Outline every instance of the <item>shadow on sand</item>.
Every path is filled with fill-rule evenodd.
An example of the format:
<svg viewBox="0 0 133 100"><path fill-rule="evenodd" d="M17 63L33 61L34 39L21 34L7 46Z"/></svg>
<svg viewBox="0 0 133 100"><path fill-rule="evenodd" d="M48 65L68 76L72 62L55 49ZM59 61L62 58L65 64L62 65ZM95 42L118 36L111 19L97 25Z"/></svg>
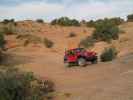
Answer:
<svg viewBox="0 0 133 100"><path fill-rule="evenodd" d="M3 54L2 57L0 64L1 66L5 66L10 67L10 66L13 67L14 66L21 65L31 62L33 58L31 57L29 57L21 55L14 54L6 53L8 54Z"/></svg>

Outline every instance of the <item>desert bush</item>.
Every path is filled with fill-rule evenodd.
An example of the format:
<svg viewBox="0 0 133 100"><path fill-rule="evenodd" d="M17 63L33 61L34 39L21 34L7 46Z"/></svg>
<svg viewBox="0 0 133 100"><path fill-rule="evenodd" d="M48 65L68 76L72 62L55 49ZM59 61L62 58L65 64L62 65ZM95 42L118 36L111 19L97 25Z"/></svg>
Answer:
<svg viewBox="0 0 133 100"><path fill-rule="evenodd" d="M133 22L133 14L131 14L127 16L127 21L132 22Z"/></svg>
<svg viewBox="0 0 133 100"><path fill-rule="evenodd" d="M0 32L0 64L3 59L3 51L7 49L5 49L5 44L6 42L4 36L4 34Z"/></svg>
<svg viewBox="0 0 133 100"><path fill-rule="evenodd" d="M99 19L95 21L91 20L87 22L86 21L86 26L89 27L96 27L96 25L105 21L106 20L111 23L115 25L119 25L125 22L124 21L122 18L118 17L113 17L115 18L111 18Z"/></svg>
<svg viewBox="0 0 133 100"><path fill-rule="evenodd" d="M16 39L20 39L20 40L24 41L24 46L26 46L31 43L31 44L34 43L32 44L42 43L42 39L40 37L30 34L20 34L16 36Z"/></svg>
<svg viewBox="0 0 133 100"><path fill-rule="evenodd" d="M87 22L86 21L86 26L89 27L95 27L95 21L91 20Z"/></svg>
<svg viewBox="0 0 133 100"><path fill-rule="evenodd" d="M86 25L87 21L86 23L86 20L81 20L80 23L80 25Z"/></svg>
<svg viewBox="0 0 133 100"><path fill-rule="evenodd" d="M79 46L79 47L88 48L94 46L95 41L92 37L88 37L80 41Z"/></svg>
<svg viewBox="0 0 133 100"><path fill-rule="evenodd" d="M61 17L63 18L59 18L57 22L59 22L57 24L64 26L69 26L69 18L67 17Z"/></svg>
<svg viewBox="0 0 133 100"><path fill-rule="evenodd" d="M103 41L110 42L111 40L115 40L119 38L119 29L114 23L113 24L110 20L106 19L105 20L97 22L95 25L95 29L96 28L92 35L92 37L98 41Z"/></svg>
<svg viewBox="0 0 133 100"><path fill-rule="evenodd" d="M15 20L14 19L8 20L10 19L5 19L1 22L5 24L11 23L15 23Z"/></svg>
<svg viewBox="0 0 133 100"><path fill-rule="evenodd" d="M4 24L8 24L10 21L7 19L5 19L1 22Z"/></svg>
<svg viewBox="0 0 133 100"><path fill-rule="evenodd" d="M37 19L36 22L40 23L44 23L44 20L42 19Z"/></svg>
<svg viewBox="0 0 133 100"><path fill-rule="evenodd" d="M5 20L3 23L5 24L1 24L0 31L1 32L7 35L11 35L17 33L16 31L16 27L17 23L15 22L13 21L15 20L7 21L9 20Z"/></svg>
<svg viewBox="0 0 133 100"><path fill-rule="evenodd" d="M0 48L3 49L4 49L4 46L6 42L4 36L4 34L0 32Z"/></svg>
<svg viewBox="0 0 133 100"><path fill-rule="evenodd" d="M57 25L66 26L80 26L80 22L75 19L70 19L67 17L62 17L58 19L55 19L52 21L51 22L52 25L56 25L57 23Z"/></svg>
<svg viewBox="0 0 133 100"><path fill-rule="evenodd" d="M52 48L54 44L53 41L49 40L48 38L44 38L44 43L45 47L50 48Z"/></svg>
<svg viewBox="0 0 133 100"><path fill-rule="evenodd" d="M119 25L125 22L124 21L122 18L118 17L113 17L115 18L108 19L115 25Z"/></svg>
<svg viewBox="0 0 133 100"><path fill-rule="evenodd" d="M30 43L30 41L28 39L24 41L23 46L25 47L29 45Z"/></svg>
<svg viewBox="0 0 133 100"><path fill-rule="evenodd" d="M115 48L113 47L109 48L106 48L100 56L101 61L104 62L111 61L116 58L117 54L117 52Z"/></svg>
<svg viewBox="0 0 133 100"><path fill-rule="evenodd" d="M18 34L16 37L16 39L21 39L19 40L27 39L28 37L28 39L34 36L30 34Z"/></svg>
<svg viewBox="0 0 133 100"><path fill-rule="evenodd" d="M16 69L9 69L7 70L0 70L0 100L45 100L43 99L48 100L48 95L54 91L54 84L53 82L49 80L45 80L43 81L39 79L35 78L33 74L28 72L29 73L19 71Z"/></svg>
<svg viewBox="0 0 133 100"><path fill-rule="evenodd" d="M57 21L59 20L55 19L51 21L51 25L55 25L59 22Z"/></svg>
<svg viewBox="0 0 133 100"><path fill-rule="evenodd" d="M5 19L1 22L5 25L10 24L14 24L12 25L17 26L17 24L14 19Z"/></svg>
<svg viewBox="0 0 133 100"><path fill-rule="evenodd" d="M71 19L69 23L71 23L68 25L73 26L80 26L80 22L78 20L74 19L72 19L72 21Z"/></svg>
<svg viewBox="0 0 133 100"><path fill-rule="evenodd" d="M14 26L10 25L3 27L3 33L7 34L5 35L10 35L15 34L15 30Z"/></svg>
<svg viewBox="0 0 133 100"><path fill-rule="evenodd" d="M82 20L79 22L85 24L86 22L86 20Z"/></svg>
<svg viewBox="0 0 133 100"><path fill-rule="evenodd" d="M69 37L76 37L76 33L72 32L70 32L69 35Z"/></svg>
<svg viewBox="0 0 133 100"><path fill-rule="evenodd" d="M64 96L68 98L71 97L72 94L70 93L64 93Z"/></svg>

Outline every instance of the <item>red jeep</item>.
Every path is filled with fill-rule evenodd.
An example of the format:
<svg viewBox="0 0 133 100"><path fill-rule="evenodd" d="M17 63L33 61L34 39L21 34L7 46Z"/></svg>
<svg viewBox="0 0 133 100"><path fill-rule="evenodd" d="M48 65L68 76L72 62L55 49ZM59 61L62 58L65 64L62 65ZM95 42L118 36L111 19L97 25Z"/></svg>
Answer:
<svg viewBox="0 0 133 100"><path fill-rule="evenodd" d="M68 66L74 64L81 66L83 66L87 64L87 62L91 62L93 64L97 63L97 53L93 52L87 51L83 48L74 48L76 49L72 49L65 51L64 62L66 66Z"/></svg>

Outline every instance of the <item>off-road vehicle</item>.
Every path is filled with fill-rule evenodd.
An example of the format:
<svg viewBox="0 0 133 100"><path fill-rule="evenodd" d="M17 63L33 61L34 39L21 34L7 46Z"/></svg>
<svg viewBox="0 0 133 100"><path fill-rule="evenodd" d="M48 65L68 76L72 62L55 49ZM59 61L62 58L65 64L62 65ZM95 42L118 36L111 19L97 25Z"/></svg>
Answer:
<svg viewBox="0 0 133 100"><path fill-rule="evenodd" d="M74 48L76 49L72 49L65 51L64 60L64 62L65 66L69 66L75 64L80 66L84 66L89 62L91 62L93 64L97 63L97 53L92 51L88 51L83 48Z"/></svg>

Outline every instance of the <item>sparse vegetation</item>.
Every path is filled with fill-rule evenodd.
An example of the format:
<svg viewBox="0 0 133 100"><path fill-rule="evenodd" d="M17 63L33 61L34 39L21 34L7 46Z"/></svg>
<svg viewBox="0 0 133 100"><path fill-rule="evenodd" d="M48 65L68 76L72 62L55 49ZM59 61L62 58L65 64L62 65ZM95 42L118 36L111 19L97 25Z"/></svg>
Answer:
<svg viewBox="0 0 133 100"><path fill-rule="evenodd" d="M64 93L64 96L68 97L67 98L71 97L72 94L70 93Z"/></svg>
<svg viewBox="0 0 133 100"><path fill-rule="evenodd" d="M6 42L4 36L4 34L2 33L0 33L0 48L3 49L4 49L4 46Z"/></svg>
<svg viewBox="0 0 133 100"><path fill-rule="evenodd" d="M48 100L49 96L50 93L54 92L54 83L52 81L48 80L43 80L45 81L35 78L33 74L28 72L29 73L19 71L16 69L12 68L10 69L6 69L6 70L4 69L0 70L0 100L45 100L43 99Z"/></svg>
<svg viewBox="0 0 133 100"><path fill-rule="evenodd" d="M23 46L25 46L25 47L29 45L30 43L31 42L27 39L26 41L25 39Z"/></svg>
<svg viewBox="0 0 133 100"><path fill-rule="evenodd" d="M101 61L104 62L111 61L116 58L117 54L117 50L113 47L109 48L106 48L103 52L100 57Z"/></svg>
<svg viewBox="0 0 133 100"><path fill-rule="evenodd" d="M50 48L52 48L54 44L55 43L47 38L44 38L44 42L43 40L45 47Z"/></svg>
<svg viewBox="0 0 133 100"><path fill-rule="evenodd" d="M0 32L0 63L2 59L3 61L3 51L7 49L5 49L5 44L6 42L4 36L4 34Z"/></svg>
<svg viewBox="0 0 133 100"><path fill-rule="evenodd" d="M122 24L123 22L124 24L124 20L122 18L118 17L113 17L115 18L112 18L108 19L110 18L100 19L95 21L91 20L87 22L86 21L86 26L91 27L96 27L97 24L101 23L106 20L108 20L108 22L112 23L117 26L118 25Z"/></svg>
<svg viewBox="0 0 133 100"><path fill-rule="evenodd" d="M103 41L110 42L111 40L115 40L119 38L119 29L114 23L107 19L106 19L102 21L99 21L99 22L95 24L95 28L96 28L94 32L93 33L92 37L98 41Z"/></svg>
<svg viewBox="0 0 133 100"><path fill-rule="evenodd" d="M7 35L11 35L16 33L16 28L17 24L14 20L14 19L9 20L5 19L6 20L3 20L1 24L0 31L1 32Z"/></svg>
<svg viewBox="0 0 133 100"><path fill-rule="evenodd" d="M80 41L79 46L80 47L88 48L94 46L95 41L92 37L88 37Z"/></svg>
<svg viewBox="0 0 133 100"><path fill-rule="evenodd" d="M122 91L123 81L127 81L130 79L124 79L120 77L132 73L127 73L128 69L131 72L132 65L130 64L131 60L130 54L133 52L132 45L132 29L133 23L127 23L119 27L126 32L120 37L119 41L114 41L110 44L102 42L97 43L94 47L94 43L98 41L104 41L109 42L119 38L119 33L122 33L117 26L122 22L112 18L113 22L107 19L106 20L90 21L87 26L90 27L95 27L93 28L87 28L83 26L78 28L72 27L61 27L64 26L71 26L75 24L62 24L62 26L52 26L48 24L44 25L42 21L34 22L29 22L25 21L19 22L17 28L22 29L16 35L10 36L5 35L7 42L6 47L10 49L7 52L7 57L3 60L9 60L1 64L3 68L11 65L18 66L20 69L28 71L30 70L35 72L39 77L39 75L48 77L50 76L53 80L57 81L57 90L63 89L55 93L54 84L51 80L47 79L41 80L41 78L37 78L31 73L23 72L16 69L0 69L0 100L50 100L54 99L53 94L57 94L57 98L64 100L65 99L71 99L79 97L84 100L84 99L88 99L94 96L89 90L86 89L91 89L92 92L95 92L96 96L101 96L101 92L104 94L110 95L110 99L112 98L117 99L116 95L120 96L124 93L120 94L109 94L115 91ZM63 64L63 60L69 59L73 59L78 57L83 58L83 54L88 55L90 57L95 54L103 62L111 61L117 57L118 52L114 47L106 48L99 57L99 54L103 48L113 44L114 42L116 47L120 51L119 55L120 57L117 61L109 63L110 64L99 63L94 66L90 64L97 63L93 60L85 63L86 59L77 59L77 60L74 64L69 61L65 62L70 62L70 66L75 64L75 67L79 64L80 66L80 61L86 64L84 68L64 68ZM118 82L118 84L121 83L119 88L112 88L115 84L109 84L110 88L106 91L100 91L99 93L99 88L102 82L103 89L107 87L106 83L111 83L117 79L112 77L116 76L121 76L116 78L123 79ZM4 48L5 41L3 33L10 34L15 32L10 28L4 28L5 31L0 33L0 48ZM78 44L79 43L79 49L76 48L77 55L70 54L70 58L65 58L67 54L64 49L67 48L71 50ZM97 50L94 52L89 53L83 51L86 51L81 47L86 48L92 48L89 50ZM24 46L26 46L31 43L39 43L39 45L33 45L28 47L22 47L22 43L24 43ZM79 38L81 38L88 34L89 37L84 38L79 42ZM128 85L129 82L123 84L128 86L123 89L128 89L130 84ZM126 91L130 99L130 93L132 91ZM58 20L55 20L53 25L56 25L58 22ZM96 29L90 37L92 31L96 26ZM5 25L9 25L9 22L4 21ZM100 84L98 87L91 88L95 85ZM81 83L76 85L74 83L75 81ZM122 98L127 97L126 93ZM86 78L90 78L89 82ZM75 79L75 76L80 77ZM101 99L105 97L102 95ZM82 23L86 23L84 20ZM45 46L46 48L44 48L41 46ZM47 48L53 48L47 50ZM54 70L56 72L50 72ZM49 38L44 38L44 36L47 37ZM79 86L79 88L74 88ZM82 88L82 93L80 93ZM17 39L14 37L17 36ZM82 52L79 52L81 49ZM80 57L79 54L82 54ZM92 69L90 67L94 67ZM94 53L97 52L97 54Z"/></svg>
<svg viewBox="0 0 133 100"><path fill-rule="evenodd" d="M69 33L69 37L73 38L71 37L76 37L76 33L72 32Z"/></svg>
<svg viewBox="0 0 133 100"><path fill-rule="evenodd" d="M24 41L24 46L26 46L31 43L35 44L39 43L43 43L42 42L41 38L34 35L28 34L20 34L19 36L18 34L16 38Z"/></svg>
<svg viewBox="0 0 133 100"><path fill-rule="evenodd" d="M51 25L55 25L59 22L57 21L59 20L55 19L51 21Z"/></svg>
<svg viewBox="0 0 133 100"><path fill-rule="evenodd" d="M74 19L70 19L67 17L62 17L58 19L53 19L55 20L51 21L51 25L55 25L68 26L80 26L80 22L78 20Z"/></svg>
<svg viewBox="0 0 133 100"><path fill-rule="evenodd" d="M95 27L95 24L96 22L92 20L91 20L87 22L86 21L86 26L89 27Z"/></svg>
<svg viewBox="0 0 133 100"><path fill-rule="evenodd" d="M6 26L3 28L3 33L7 34L5 35L10 35L15 34L15 29L14 25L11 24Z"/></svg>
<svg viewBox="0 0 133 100"><path fill-rule="evenodd" d="M44 23L44 20L42 19L37 19L36 22L40 23Z"/></svg>
<svg viewBox="0 0 133 100"><path fill-rule="evenodd" d="M115 18L108 19L115 25L119 25L125 22L124 21L122 18L118 17L113 17Z"/></svg>
<svg viewBox="0 0 133 100"><path fill-rule="evenodd" d="M131 14L127 16L127 21L129 22L133 22L133 14Z"/></svg>
<svg viewBox="0 0 133 100"><path fill-rule="evenodd" d="M31 36L30 34L20 34L16 36L16 39L18 39L22 40L28 37L32 37Z"/></svg>
<svg viewBox="0 0 133 100"><path fill-rule="evenodd" d="M7 19L5 19L1 22L4 24L8 24L11 23L15 25L16 27L17 24L14 19L9 19L11 20Z"/></svg>

